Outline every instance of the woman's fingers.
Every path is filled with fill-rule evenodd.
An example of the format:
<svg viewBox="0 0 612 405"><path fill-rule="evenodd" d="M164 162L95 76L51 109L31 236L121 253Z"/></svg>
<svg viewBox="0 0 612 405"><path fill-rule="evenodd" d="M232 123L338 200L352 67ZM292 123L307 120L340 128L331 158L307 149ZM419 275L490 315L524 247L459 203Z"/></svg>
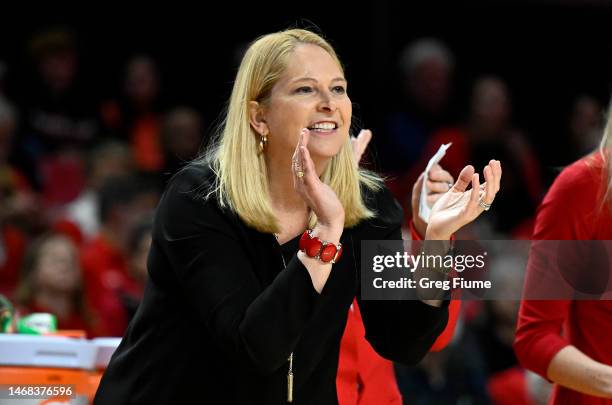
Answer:
<svg viewBox="0 0 612 405"><path fill-rule="evenodd" d="M454 180L450 173L443 169L439 164L435 164L429 172L427 186L431 193L445 193L453 186Z"/></svg>
<svg viewBox="0 0 612 405"><path fill-rule="evenodd" d="M453 186L453 190L457 192L465 192L468 186L473 179L474 171L474 166L468 165L463 168L456 183Z"/></svg>
<svg viewBox="0 0 612 405"><path fill-rule="evenodd" d="M308 150L307 146L309 138L309 131L306 129L302 129L297 147L297 155L294 161L293 176L295 189L312 209L316 211L317 191L317 182L320 182L315 167Z"/></svg>
<svg viewBox="0 0 612 405"><path fill-rule="evenodd" d="M480 187L479 174L477 173L473 173L471 181L472 185L472 189L470 193L470 199L468 203L468 211L471 211L473 209L477 209L480 196Z"/></svg>
<svg viewBox="0 0 612 405"><path fill-rule="evenodd" d="M353 152L355 160L358 165L372 137L372 131L365 129L360 131L357 137L352 137L351 140Z"/></svg>
<svg viewBox="0 0 612 405"><path fill-rule="evenodd" d="M439 164L435 164L429 172L429 179L433 182L437 182L454 183L454 179L450 173L442 168Z"/></svg>
<svg viewBox="0 0 612 405"><path fill-rule="evenodd" d="M429 191L429 193L427 194L445 193L452 187L452 182L435 182L428 180L427 183L427 187Z"/></svg>
<svg viewBox="0 0 612 405"><path fill-rule="evenodd" d="M502 173L501 162L498 160L493 160L491 164L492 166L493 172L495 176L496 182L496 186L495 191L498 192L500 188L500 185Z"/></svg>
<svg viewBox="0 0 612 405"><path fill-rule="evenodd" d="M321 224L334 225L344 225L344 210L341 203L332 189L320 180L309 151L307 147L310 133L305 128L300 134L300 138L297 147L297 153L294 157L292 164L293 177L295 190L316 216Z"/></svg>
<svg viewBox="0 0 612 405"><path fill-rule="evenodd" d="M298 190L299 188L299 184L301 183L297 176L297 172L299 169L299 146L300 148L302 134L300 132L300 138L299 138L295 149L291 159L291 170L293 182L294 189Z"/></svg>
<svg viewBox="0 0 612 405"><path fill-rule="evenodd" d="M308 140L308 129L302 129L294 154L292 158L292 171L294 183L294 188L299 192L303 193L304 186L305 168L304 160L302 150L302 145L307 144Z"/></svg>
<svg viewBox="0 0 612 405"><path fill-rule="evenodd" d="M315 182L320 181L317 175L316 170L314 166L314 163L311 158L308 150L305 144L300 147L300 148L303 165L303 169L304 175L303 177L304 183L307 187L312 187L317 183Z"/></svg>
<svg viewBox="0 0 612 405"><path fill-rule="evenodd" d="M495 187L496 189L496 180L491 166L487 165L484 169L484 177L486 181L486 186L484 189L484 194L481 198L484 203L491 204L494 198L496 192Z"/></svg>
<svg viewBox="0 0 612 405"><path fill-rule="evenodd" d="M479 178L474 178L472 182L473 188L470 197L470 201L468 205L472 206L477 194L477 209L480 213L486 209L481 204L481 202L491 206L500 187L501 173L501 165L499 161L495 160L491 160L487 166L483 170L485 181L483 184L479 184ZM478 193L473 191L477 189Z"/></svg>
<svg viewBox="0 0 612 405"><path fill-rule="evenodd" d="M484 202L488 204L492 204L495 197L500 188L501 174L501 165L499 161L495 160L491 160L488 165L484 168L484 173L486 181L486 186L484 190L484 193L481 198Z"/></svg>

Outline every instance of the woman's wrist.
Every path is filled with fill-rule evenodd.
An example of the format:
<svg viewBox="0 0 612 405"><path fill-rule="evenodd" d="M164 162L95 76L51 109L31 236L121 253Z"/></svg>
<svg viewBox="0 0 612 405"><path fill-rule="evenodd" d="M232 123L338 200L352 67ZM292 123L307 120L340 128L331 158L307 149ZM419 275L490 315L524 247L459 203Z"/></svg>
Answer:
<svg viewBox="0 0 612 405"><path fill-rule="evenodd" d="M601 379L600 383L601 385L601 389L606 398L612 398L612 366L601 364Z"/></svg>
<svg viewBox="0 0 612 405"><path fill-rule="evenodd" d="M438 240L442 241L449 240L451 239L451 235L443 233L436 232L435 230L430 227L427 227L427 231L426 229L424 240Z"/></svg>
<svg viewBox="0 0 612 405"><path fill-rule="evenodd" d="M317 224L312 231L312 236L317 237L323 241L330 242L336 244L338 244L343 231L343 225L331 225Z"/></svg>
<svg viewBox="0 0 612 405"><path fill-rule="evenodd" d="M598 362L585 354L573 345L569 345L560 350L552 359L548 367L546 372L548 379L560 385L586 394L608 398L612 398L612 366Z"/></svg>
<svg viewBox="0 0 612 405"><path fill-rule="evenodd" d="M425 238L428 226L427 225L418 215L414 216L413 215L412 221L415 230L421 238Z"/></svg>

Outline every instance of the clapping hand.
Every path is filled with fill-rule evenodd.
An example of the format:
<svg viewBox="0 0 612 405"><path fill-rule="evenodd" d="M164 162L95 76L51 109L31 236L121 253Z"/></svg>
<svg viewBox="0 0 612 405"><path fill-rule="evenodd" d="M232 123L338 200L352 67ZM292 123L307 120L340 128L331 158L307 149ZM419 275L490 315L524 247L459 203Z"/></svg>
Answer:
<svg viewBox="0 0 612 405"><path fill-rule="evenodd" d="M448 240L451 235L467 224L472 222L486 210L488 210L500 188L500 183L502 172L501 165L498 160L491 160L484 170L485 183L480 184L479 174L475 172L474 167L470 165L463 168L456 183L443 195L437 200L432 209L426 232L426 239L443 240ZM471 183L472 188L467 190Z"/></svg>

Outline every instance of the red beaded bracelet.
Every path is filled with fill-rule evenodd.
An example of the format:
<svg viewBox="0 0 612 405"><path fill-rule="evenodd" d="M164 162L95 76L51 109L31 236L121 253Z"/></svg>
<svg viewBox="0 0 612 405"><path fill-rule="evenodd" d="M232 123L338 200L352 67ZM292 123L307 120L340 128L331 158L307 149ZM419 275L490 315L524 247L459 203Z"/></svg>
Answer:
<svg viewBox="0 0 612 405"><path fill-rule="evenodd" d="M312 230L306 230L302 235L299 242L299 250L305 252L307 256L318 259L325 263L336 263L340 258L342 254L342 243L335 244L326 241L322 241L317 237L312 235Z"/></svg>

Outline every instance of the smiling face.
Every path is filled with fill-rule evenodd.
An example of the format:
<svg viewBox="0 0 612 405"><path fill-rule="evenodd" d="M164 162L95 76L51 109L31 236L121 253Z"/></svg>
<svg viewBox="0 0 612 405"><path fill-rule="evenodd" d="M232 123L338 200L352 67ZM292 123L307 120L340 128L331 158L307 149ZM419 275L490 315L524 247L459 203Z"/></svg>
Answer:
<svg viewBox="0 0 612 405"><path fill-rule="evenodd" d="M311 129L308 148L315 163L325 162L337 154L347 141L351 122L352 108L351 102L347 94L347 84L340 66L329 53L319 46L308 44L299 44L291 55L286 69L272 89L269 98L262 103L261 124L256 129L259 133L266 132L268 140L266 149L267 159L278 160L290 160L298 142L301 128Z"/></svg>

